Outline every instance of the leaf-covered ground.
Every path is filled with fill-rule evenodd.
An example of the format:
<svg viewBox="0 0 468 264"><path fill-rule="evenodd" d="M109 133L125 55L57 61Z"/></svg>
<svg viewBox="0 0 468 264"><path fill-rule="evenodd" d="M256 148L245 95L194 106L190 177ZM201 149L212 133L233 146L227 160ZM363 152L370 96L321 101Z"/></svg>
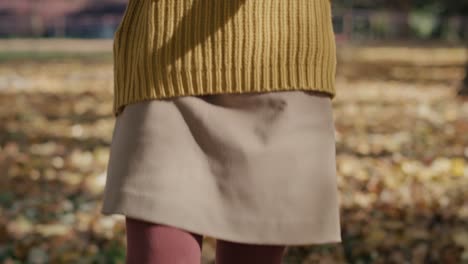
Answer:
<svg viewBox="0 0 468 264"><path fill-rule="evenodd" d="M401 61L411 57L411 63L401 63L400 67L415 73L409 75L395 65L385 68L372 50L360 50L360 59L346 57L339 67L337 82L338 95L334 101L337 147L337 168L339 180L343 244L288 248L284 263L468 263L468 101L456 97L456 86L463 76L463 69L457 55L463 51L446 51L453 56L453 63L428 63L424 54L429 57L434 54L434 49L416 49L419 58L412 58L410 52L401 57L402 49L385 50L385 60L397 57ZM99 213L112 131L115 120L111 114L112 104L112 61L107 57L77 56L55 59L55 55L45 59L5 56L0 65L0 263L123 263L125 258L125 230L122 216L104 216ZM203 247L204 263L213 263L215 240L206 236Z"/></svg>

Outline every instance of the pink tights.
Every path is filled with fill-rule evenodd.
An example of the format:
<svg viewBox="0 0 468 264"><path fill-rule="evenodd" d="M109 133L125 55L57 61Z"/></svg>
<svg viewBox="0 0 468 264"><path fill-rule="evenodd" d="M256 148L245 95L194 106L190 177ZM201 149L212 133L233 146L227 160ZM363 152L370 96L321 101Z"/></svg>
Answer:
<svg viewBox="0 0 468 264"><path fill-rule="evenodd" d="M197 264L201 263L201 254L203 237L204 236L166 225L152 223L126 217L127 247L126 263L129 264L186 264ZM216 264L224 264L239 263L248 264L252 263L259 264L280 264L285 250L285 246L275 245L262 245L244 244L221 240L218 240L216 247Z"/></svg>

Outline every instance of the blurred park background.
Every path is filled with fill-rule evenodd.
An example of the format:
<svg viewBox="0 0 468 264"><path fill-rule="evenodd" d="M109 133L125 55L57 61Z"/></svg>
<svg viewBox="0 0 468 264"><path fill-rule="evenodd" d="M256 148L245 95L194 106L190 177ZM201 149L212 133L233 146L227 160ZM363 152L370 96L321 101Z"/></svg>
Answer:
<svg viewBox="0 0 468 264"><path fill-rule="evenodd" d="M468 1L400 0L333 0L334 24L338 47L337 96L334 101L337 147L337 168L340 192L343 244L289 248L284 263L468 263ZM0 0L0 263L123 263L125 258L125 233L123 216L103 216L99 213L113 127L115 120L111 113L113 80L112 63L112 38L126 7L126 0ZM215 244L213 238L205 237L203 249L204 263L213 263Z"/></svg>

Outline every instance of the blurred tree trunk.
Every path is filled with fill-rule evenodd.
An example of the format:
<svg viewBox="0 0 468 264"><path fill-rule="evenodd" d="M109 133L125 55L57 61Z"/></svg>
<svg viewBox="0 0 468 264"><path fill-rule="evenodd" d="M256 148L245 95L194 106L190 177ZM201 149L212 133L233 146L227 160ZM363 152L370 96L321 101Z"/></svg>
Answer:
<svg viewBox="0 0 468 264"><path fill-rule="evenodd" d="M458 91L458 95L463 96L468 96L468 61L466 62L465 71L465 77L463 81L462 82L460 90Z"/></svg>
<svg viewBox="0 0 468 264"><path fill-rule="evenodd" d="M31 27L32 33L34 37L41 37L44 35L45 31L44 19L38 10L39 10L42 4L43 4L42 1L35 1L33 7L31 17Z"/></svg>
<svg viewBox="0 0 468 264"><path fill-rule="evenodd" d="M411 37L411 31L410 27L409 18L412 6L412 0L400 0L395 3L399 6L397 8L402 12L403 16L403 23L401 26L401 36L405 39L407 39Z"/></svg>

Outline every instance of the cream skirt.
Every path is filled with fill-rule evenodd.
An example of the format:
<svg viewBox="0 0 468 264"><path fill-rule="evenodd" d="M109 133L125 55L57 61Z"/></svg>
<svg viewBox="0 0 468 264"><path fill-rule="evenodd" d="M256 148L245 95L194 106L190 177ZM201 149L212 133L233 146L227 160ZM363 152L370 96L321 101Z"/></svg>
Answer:
<svg viewBox="0 0 468 264"><path fill-rule="evenodd" d="M102 211L103 215L119 214L152 222L169 225L214 238L244 243L261 244L300 245L341 242L339 203L336 173L334 122L331 99L322 93L296 90L275 92L174 97L170 99L150 100L127 105L122 113L117 117L112 139Z"/></svg>

